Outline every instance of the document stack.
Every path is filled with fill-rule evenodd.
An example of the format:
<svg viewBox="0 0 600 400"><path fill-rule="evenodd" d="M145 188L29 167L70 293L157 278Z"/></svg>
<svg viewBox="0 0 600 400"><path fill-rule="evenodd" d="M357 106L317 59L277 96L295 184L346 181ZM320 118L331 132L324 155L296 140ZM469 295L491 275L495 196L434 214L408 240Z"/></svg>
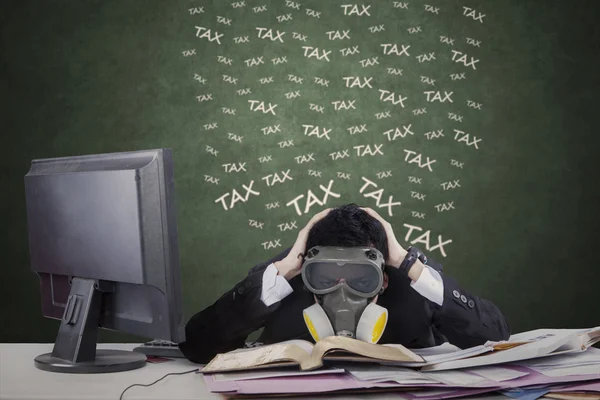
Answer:
<svg viewBox="0 0 600 400"><path fill-rule="evenodd" d="M592 346L600 341L600 327L588 329L540 329L512 335L507 341L487 343L463 350L449 343L425 349L408 349L400 345L389 344L377 345L342 337L329 337L314 345L306 341L295 340L219 354L201 370L209 390L233 398L239 397L300 396L343 393L360 396L366 393L393 392L396 398L426 400L454 398L496 392L518 399L552 398L557 399L600 399L600 349Z"/></svg>

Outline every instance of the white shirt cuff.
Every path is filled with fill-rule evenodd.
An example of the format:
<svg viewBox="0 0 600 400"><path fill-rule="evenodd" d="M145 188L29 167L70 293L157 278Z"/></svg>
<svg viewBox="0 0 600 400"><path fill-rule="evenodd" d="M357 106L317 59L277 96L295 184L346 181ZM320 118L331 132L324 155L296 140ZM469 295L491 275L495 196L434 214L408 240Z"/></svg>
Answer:
<svg viewBox="0 0 600 400"><path fill-rule="evenodd" d="M442 307L443 301L444 287L443 280L438 271L426 265L416 282L411 282L410 286L420 294L429 300L436 303Z"/></svg>
<svg viewBox="0 0 600 400"><path fill-rule="evenodd" d="M285 278L279 274L277 269L272 262L265 270L263 274L261 296L261 300L267 307L279 301L280 301L293 292L293 289Z"/></svg>

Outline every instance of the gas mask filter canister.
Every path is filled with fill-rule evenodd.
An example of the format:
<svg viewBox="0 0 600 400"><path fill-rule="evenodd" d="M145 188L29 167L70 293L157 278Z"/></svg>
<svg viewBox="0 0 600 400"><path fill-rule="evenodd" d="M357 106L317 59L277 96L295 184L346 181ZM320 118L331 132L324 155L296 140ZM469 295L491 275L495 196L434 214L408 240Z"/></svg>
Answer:
<svg viewBox="0 0 600 400"><path fill-rule="evenodd" d="M382 291L384 262L382 252L370 247L349 247L315 246L308 251L302 267L302 278L307 289L316 295L318 302L303 310L304 320L311 335L316 342L330 336L345 336L371 343L377 343L381 337L386 326L388 317L387 309L372 302L373 298Z"/></svg>

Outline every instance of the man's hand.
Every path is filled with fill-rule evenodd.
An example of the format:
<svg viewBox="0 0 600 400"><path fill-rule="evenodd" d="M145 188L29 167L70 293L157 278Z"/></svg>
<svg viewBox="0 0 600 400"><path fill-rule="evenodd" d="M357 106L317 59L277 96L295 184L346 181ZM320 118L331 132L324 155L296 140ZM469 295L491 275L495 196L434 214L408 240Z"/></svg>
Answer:
<svg viewBox="0 0 600 400"><path fill-rule="evenodd" d="M296 241L287 256L282 260L274 262L275 267L278 269L280 275L284 277L288 281L294 277L301 273L301 269L303 262L302 256L298 257L301 254L305 255L307 239L309 232L316 222L317 222L327 215L332 208L328 208L314 215L304 228L300 230Z"/></svg>
<svg viewBox="0 0 600 400"><path fill-rule="evenodd" d="M390 223L385 220L373 209L366 207L362 207L360 208L378 220L383 226L385 230L387 238L389 255L386 264L394 267L399 268L407 253L408 253L400 244L396 238ZM420 275L424 267L422 263L418 259L408 273L409 277L416 282Z"/></svg>

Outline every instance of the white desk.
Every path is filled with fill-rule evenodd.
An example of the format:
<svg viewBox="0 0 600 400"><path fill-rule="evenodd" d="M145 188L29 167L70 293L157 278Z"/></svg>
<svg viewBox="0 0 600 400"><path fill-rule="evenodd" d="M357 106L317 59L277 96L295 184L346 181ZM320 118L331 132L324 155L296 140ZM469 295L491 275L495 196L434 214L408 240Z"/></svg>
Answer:
<svg viewBox="0 0 600 400"><path fill-rule="evenodd" d="M135 370L122 372L98 374L72 374L48 372L36 368L34 362L35 356L52 351L53 344L8 344L0 343L0 400L37 400L41 399L64 400L68 399L85 400L118 400L123 390L133 384L149 384L171 372L183 372L198 368L200 366L183 359L156 364L150 364ZM208 392L201 374L191 373L184 375L169 376L150 387L134 387L126 390L123 400L138 400L142 399L157 400L168 400L172 399L183 400L223 399L226 397ZM334 395L326 397L338 400L353 399L398 399L397 394L378 394ZM100 344L98 348L111 349L132 350L137 344ZM511 399L506 396L491 393L486 395L470 397L470 399ZM289 400L290 396L279 399Z"/></svg>
<svg viewBox="0 0 600 400"><path fill-rule="evenodd" d="M102 400L106 399L117 400L124 389L134 383L148 384L162 377L168 373L189 371L200 366L184 359L156 364L147 363L144 367L134 370L122 372L97 374L72 374L48 372L34 367L35 356L52 351L53 344L2 344L0 346L0 399L15 400L61 399ZM166 400L170 399L185 400L224 399L220 395L211 393L207 390L202 375L194 373L170 376L149 387L132 387L125 392L122 400L145 399ZM99 348L130 350L137 346L134 344L99 344Z"/></svg>

